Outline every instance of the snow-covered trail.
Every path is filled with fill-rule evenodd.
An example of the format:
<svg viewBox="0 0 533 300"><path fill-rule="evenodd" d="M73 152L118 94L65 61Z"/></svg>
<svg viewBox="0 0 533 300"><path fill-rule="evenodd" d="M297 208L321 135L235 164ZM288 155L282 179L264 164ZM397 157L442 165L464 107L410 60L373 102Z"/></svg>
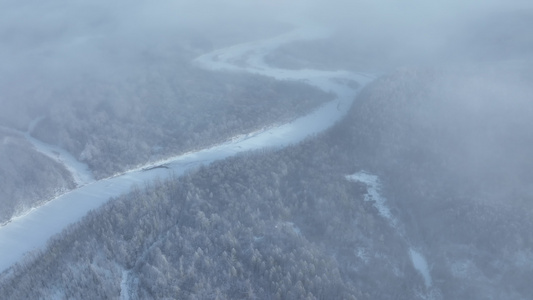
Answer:
<svg viewBox="0 0 533 300"><path fill-rule="evenodd" d="M359 89L372 80L372 75L342 71L295 70L283 70L270 67L263 62L264 55L282 44L296 39L317 37L318 30L309 30L299 29L271 39L241 44L218 50L200 57L195 60L199 66L213 70L249 72L273 77L280 80L297 80L306 82L336 95L336 99L325 104L309 114L286 124L235 137L231 141L198 151L187 153L135 169L113 177L97 181L88 181L83 185L31 211L23 216L15 218L8 224L0 228L0 272L4 272L12 265L23 258L27 252L42 248L50 237L58 233L68 225L81 219L88 211L98 208L110 198L130 191L132 187L159 178L163 179L172 176L178 176L193 167L229 157L241 152L269 147L277 148L296 143L311 135L325 130L343 117L348 110ZM74 172L82 174L86 167L74 164ZM168 168L143 169L164 164ZM359 83L359 88L355 88L347 82L355 82ZM33 141L37 148L45 146Z"/></svg>
<svg viewBox="0 0 533 300"><path fill-rule="evenodd" d="M373 205L377 210L380 216L386 219L390 226L395 229L397 233L404 239L406 240L409 246L408 253L414 268L421 276L427 289L432 289L432 279L430 269L425 258L412 244L406 237L404 232L400 227L398 219L394 217L391 211L387 205L387 201L380 193L381 186L378 176L369 173L364 171L361 171L344 177L348 180L355 182L361 182L367 186L367 193L365 196L365 201L373 202Z"/></svg>
<svg viewBox="0 0 533 300"><path fill-rule="evenodd" d="M27 140L32 143L37 150L38 151L46 155L64 165L67 170L71 173L77 186L82 186L92 182L95 180L92 173L89 168L88 165L77 160L74 156L64 149L58 146L49 144L35 138L31 135L37 125L43 118L34 119L29 126L28 131L24 135Z"/></svg>
<svg viewBox="0 0 533 300"><path fill-rule="evenodd" d="M32 133L39 122L43 120L43 117L39 117L32 121L29 126L27 131L25 132L3 126L0 126L1 129L9 133L22 136L33 145L36 150L56 161L64 166L71 174L77 187L93 182L95 180L92 173L87 165L77 160L74 156L64 149L58 146L46 143L32 136Z"/></svg>

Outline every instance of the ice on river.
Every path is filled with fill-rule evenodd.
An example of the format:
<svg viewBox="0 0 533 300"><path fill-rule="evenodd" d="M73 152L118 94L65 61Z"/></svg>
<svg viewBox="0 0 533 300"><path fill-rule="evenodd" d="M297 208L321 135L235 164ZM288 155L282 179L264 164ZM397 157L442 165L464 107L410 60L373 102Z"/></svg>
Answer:
<svg viewBox="0 0 533 300"><path fill-rule="evenodd" d="M66 226L79 220L89 211L98 208L110 198L127 192L133 187L158 178L162 179L183 174L187 170L199 165L206 164L246 151L271 147L277 148L300 142L307 137L325 130L343 117L349 108L360 88L372 80L369 75L342 71L294 70L282 70L273 68L263 63L262 56L283 43L299 38L311 38L308 31L298 30L292 33L268 40L243 44L218 50L200 57L196 61L200 66L213 70L250 72L270 76L282 80L301 80L335 95L336 99L323 105L311 113L286 124L238 136L228 142L198 151L184 154L137 168L110 178L94 181L83 172L85 166L76 164L76 159L68 155L67 151L39 142L27 134L27 138L42 151L59 157L66 166L71 166L71 172L78 174L77 180L83 184L79 187L13 220L0 228L0 272L4 271L22 258L29 251L42 248L50 237L62 231ZM359 89L344 83L341 79L345 79L359 83ZM244 56L248 57L245 66L234 64ZM142 170L163 164L168 168L156 168L149 170Z"/></svg>

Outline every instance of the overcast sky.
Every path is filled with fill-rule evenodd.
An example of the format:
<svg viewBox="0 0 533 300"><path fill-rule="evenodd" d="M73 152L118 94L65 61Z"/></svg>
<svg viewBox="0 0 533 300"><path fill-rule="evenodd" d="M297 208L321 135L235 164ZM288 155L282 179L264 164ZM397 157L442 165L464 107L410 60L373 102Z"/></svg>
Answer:
<svg viewBox="0 0 533 300"><path fill-rule="evenodd" d="M117 34L134 39L148 32L152 33L198 28L207 30L206 24L231 27L233 23L242 24L264 21L297 23L307 20L331 26L341 26L350 30L355 34L385 36L399 35L405 38L425 40L432 35L445 36L475 19L506 11L519 11L533 8L532 1L514 0L509 1L497 0L446 1L406 0L238 0L163 0L155 2L143 0L91 1L81 0L77 1L55 0L50 1L20 0L0 0L0 37L2 50L20 52L21 47L26 50L60 41L64 43L78 43L85 39L107 34Z"/></svg>

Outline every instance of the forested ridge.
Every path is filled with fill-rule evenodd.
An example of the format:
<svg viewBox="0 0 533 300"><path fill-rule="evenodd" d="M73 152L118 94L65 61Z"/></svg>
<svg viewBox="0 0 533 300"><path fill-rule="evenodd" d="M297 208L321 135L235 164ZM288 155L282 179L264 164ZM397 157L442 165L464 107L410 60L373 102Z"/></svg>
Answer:
<svg viewBox="0 0 533 300"><path fill-rule="evenodd" d="M525 299L532 293L527 281L533 274L530 248L533 243L531 213L517 208L518 203L531 205L526 186L519 182L500 181L500 190L492 189L491 173L468 158L468 140L456 129L469 130L483 142L496 142L525 134L531 127L519 127L526 131L487 131L487 135L479 135L486 127L472 119L482 120L488 114L497 119L499 111L485 111L484 100L498 101L501 95L494 80L504 73L475 68L456 78L456 70L404 69L378 79L363 90L345 119L326 132L283 150L249 153L214 163L167 181L150 183L111 201L53 239L45 250L33 254L3 275L0 293L11 299L36 298L116 298L127 293L131 299L159 299L164 298L207 299L426 299L484 299L491 295L507 299ZM364 184L346 180L345 176L361 170L380 175L389 208L399 222L399 229L392 228L369 201L363 200L368 188ZM408 243L416 243L430 263L433 286L427 287L409 259ZM504 147L507 156L496 156L491 147L482 156L503 171L506 164L524 160L521 148ZM520 126L529 122L528 114L512 104L506 112L516 116L511 123L498 122L498 128ZM491 91L463 90L470 80L494 83ZM514 90L513 104L528 101L522 92ZM439 120L438 116L455 117L454 125ZM480 105L472 111L460 105ZM463 102L465 95L480 102ZM506 70L508 77L517 70Z"/></svg>
<svg viewBox="0 0 533 300"><path fill-rule="evenodd" d="M50 242L47 250L30 258L15 269L2 285L2 293L14 297L44 297L58 293L66 298L107 298L118 297L124 270L128 273L129 292L141 298L217 298L247 299L316 298L321 299L384 295L385 282L369 281L369 273L388 278L386 285L400 287L402 283L386 270L391 266L406 277L415 277L401 246L379 249L380 256L372 256L379 244L394 238L389 227L376 214L372 206L362 202L365 187L345 180L339 166L328 166L312 157L305 147L296 147L280 152L255 153L229 159L191 173L182 178L154 184L113 200ZM359 258L354 250L359 248L370 257ZM374 266L365 263L363 259L382 262ZM380 232L379 240L373 241L372 232ZM395 262L385 258L395 256Z"/></svg>
<svg viewBox="0 0 533 300"><path fill-rule="evenodd" d="M77 80L73 78L71 84L63 86L40 87L38 95L28 94L18 95L22 102L33 103L38 109L30 109L26 112L13 112L13 116L26 113L34 118L40 117L31 135L45 142L65 149L81 162L86 163L97 179L114 175L140 165L221 143L234 136L292 120L329 100L332 96L301 83L288 81L282 82L267 77L236 73L226 74L204 71L178 59L177 63L168 65L161 62L137 67L125 78L112 77L105 80L87 75ZM5 143L0 150L0 159L8 161L1 170L3 190L0 199L0 222L5 221L74 187L68 171L52 159L41 154L34 154L35 160L16 155L37 153L30 143L21 141L22 135L9 130L11 137L3 139L17 142ZM11 118L1 118L9 126ZM21 178L27 178L25 184L20 183ZM23 192L19 186L29 186ZM11 151L16 143L18 151Z"/></svg>
<svg viewBox="0 0 533 300"><path fill-rule="evenodd" d="M422 282L409 262L405 244L379 216L372 204L364 201L366 186L345 180L345 175L358 170L357 165L345 160L336 160L342 147L323 143L321 139L314 138L285 150L250 153L218 162L173 180L151 184L111 201L51 241L46 251L32 255L4 278L1 292L14 298L59 296L81 298L111 298L127 292L142 298L193 298L270 299L294 298L327 299L372 298L394 299L397 294L414 295L415 289L404 287L404 280L414 281L422 289ZM388 242L396 246L383 247Z"/></svg>
<svg viewBox="0 0 533 300"><path fill-rule="evenodd" d="M295 82L280 82L269 78L245 74L223 74L204 71L186 65L159 69L151 67L143 74L133 78L131 82L115 84L96 82L94 86L85 82L80 86L75 86L65 95L65 102L52 105L50 114L41 122L33 134L38 138L66 149L82 161L87 163L97 178L109 176L123 171L134 166L222 142L233 136L256 130L273 124L286 122L308 112L330 98L327 94L303 84Z"/></svg>
<svg viewBox="0 0 533 300"><path fill-rule="evenodd" d="M533 177L529 151L532 140L531 70L521 65L501 63L442 68L404 68L378 79L363 91L346 119L324 137L329 145L343 138L347 151L338 153L364 168L378 174L384 183L384 196L399 207L395 214L402 219L411 240L422 242L426 257L432 265L432 275L435 282L439 282L442 299L483 299L494 296L507 299L527 299L532 292L525 282L533 275L533 253L529 250L533 244L531 209L533 197L529 182Z"/></svg>
<svg viewBox="0 0 533 300"><path fill-rule="evenodd" d="M104 1L90 1L86 3L66 3L60 5L65 12L52 21L44 13L34 13L33 7L6 3L2 15L3 25L0 29L0 53L4 59L0 69L0 133L9 135L1 140L0 161L4 162L0 171L0 224L52 199L56 196L75 187L66 168L57 163L62 157L47 157L37 153L31 144L20 140L32 124L31 136L67 151L76 159L88 165L96 179L108 177L151 162L214 145L235 136L289 121L309 112L333 97L299 82L280 82L270 78L241 73L223 74L202 70L191 62L195 57L213 50L252 39L271 36L287 30L288 24L266 24L264 18L243 18L230 25L218 26L227 16L220 11L216 18L203 16L190 22L173 18L154 25L148 20L153 11L138 3L118 13ZM17 21L17 14L32 16L33 25ZM56 4L35 4L45 10ZM174 22L183 22L192 26L177 26ZM55 21L76 26L54 25Z"/></svg>
<svg viewBox="0 0 533 300"><path fill-rule="evenodd" d="M220 0L107 1L102 0L0 1L0 299L38 299L404 299L415 300L480 299L531 300L533 293L533 72L533 6L525 0L489 0L480 5L466 1L278 1ZM333 126L302 141L304 134L320 130L337 119ZM346 114L351 95L357 95Z"/></svg>
<svg viewBox="0 0 533 300"><path fill-rule="evenodd" d="M36 205L43 204L49 199L75 187L75 184L71 175L63 166L33 149L30 143L24 139L21 135L5 132L0 127L0 179L0 217L0 224L10 219L13 215L17 215L27 210Z"/></svg>

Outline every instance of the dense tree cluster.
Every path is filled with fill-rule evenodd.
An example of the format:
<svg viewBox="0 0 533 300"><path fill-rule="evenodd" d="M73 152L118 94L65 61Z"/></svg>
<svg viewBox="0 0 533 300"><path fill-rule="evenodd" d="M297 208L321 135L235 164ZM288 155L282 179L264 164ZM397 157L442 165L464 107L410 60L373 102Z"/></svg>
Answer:
<svg viewBox="0 0 533 300"><path fill-rule="evenodd" d="M456 67L444 69L403 69L378 79L363 91L345 120L324 137L330 145L342 139L343 148L353 151L339 151L339 159L355 161L359 166L378 174L386 184L384 192L387 198L398 206L396 213L403 219L412 240L424 241L429 261L434 263L432 272L435 281L442 281L441 290L445 299L482 299L494 295L508 299L524 299L533 292L523 280L533 275L533 266L522 259L533 255L529 249L533 244L531 214L533 206L530 185L533 167L529 152L533 134L531 72L525 68L502 64L489 66Z"/></svg>
<svg viewBox="0 0 533 300"><path fill-rule="evenodd" d="M8 220L13 216L25 211L33 207L44 203L59 194L74 187L73 178L65 168L48 157L36 151L22 136L5 133L0 130L0 212L0 224Z"/></svg>
<svg viewBox="0 0 533 300"><path fill-rule="evenodd" d="M92 82L88 80L63 90L51 107L50 112L33 133L38 138L65 148L90 166L97 178L105 177L151 160L181 153L221 142L237 134L246 133L277 122L285 122L312 109L329 99L326 94L301 83L277 81L273 79L245 74L228 74L207 72L185 64L170 67L146 66L144 72L125 80L105 82Z"/></svg>
<svg viewBox="0 0 533 300"><path fill-rule="evenodd" d="M334 164L337 149L310 142L278 152L261 152L232 158L200 169L181 178L153 184L111 201L53 240L47 250L28 259L13 270L11 275L5 277L0 289L2 294L12 298L62 296L60 297L101 298L118 297L120 293L130 293L144 299L178 298L183 299L292 299L297 298L320 299L392 299L400 295L414 295L414 287L423 285L409 262L404 241L378 216L374 207L363 200L365 185L347 181L344 177L347 166Z"/></svg>

